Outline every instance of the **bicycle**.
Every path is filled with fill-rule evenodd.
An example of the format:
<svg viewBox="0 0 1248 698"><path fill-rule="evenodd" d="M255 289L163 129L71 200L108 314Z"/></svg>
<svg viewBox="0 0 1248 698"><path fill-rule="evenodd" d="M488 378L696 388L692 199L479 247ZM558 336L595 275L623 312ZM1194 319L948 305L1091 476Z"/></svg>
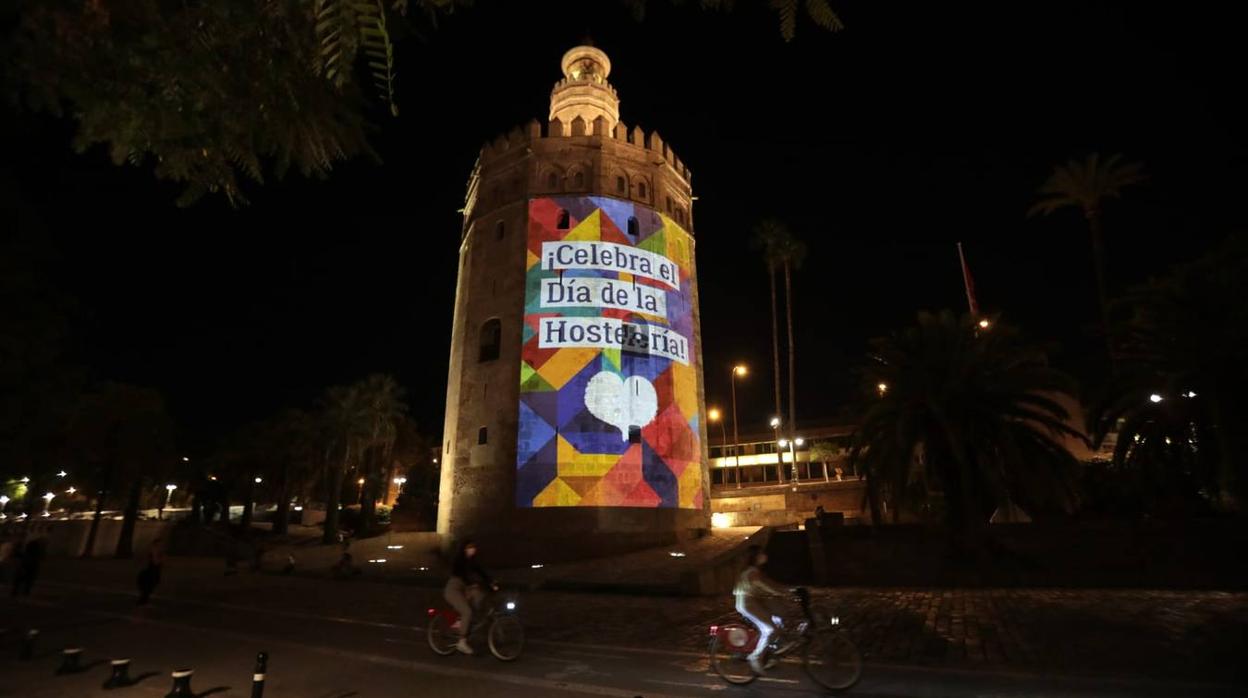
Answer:
<svg viewBox="0 0 1248 698"><path fill-rule="evenodd" d="M783 657L800 650L805 671L818 685L829 691L838 692L850 689L860 680L863 668L862 656L856 645L841 627L838 617L829 615L811 607L809 591L799 587L793 592L805 618L788 620L773 635L763 656L765 667L769 669L777 665ZM724 624L710 626L710 663L718 675L729 683L737 685L749 684L759 677L746 659L758 644L759 632L753 624L743 620L734 620Z"/></svg>
<svg viewBox="0 0 1248 698"><path fill-rule="evenodd" d="M500 661L513 661L520 656L524 645L524 630L517 616L518 603L515 596L508 596L498 593L489 594L481 605L482 609L476 611L467 636L470 640L484 628L486 632L487 645L492 655ZM457 651L455 646L460 638L458 631L460 616L453 608L429 607L428 611L427 642L434 653L444 657Z"/></svg>

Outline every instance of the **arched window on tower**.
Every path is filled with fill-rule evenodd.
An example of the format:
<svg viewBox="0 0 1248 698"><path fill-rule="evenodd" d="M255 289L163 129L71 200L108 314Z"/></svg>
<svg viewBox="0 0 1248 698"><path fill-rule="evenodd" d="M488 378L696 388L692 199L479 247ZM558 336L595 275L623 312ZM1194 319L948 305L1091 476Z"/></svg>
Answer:
<svg viewBox="0 0 1248 698"><path fill-rule="evenodd" d="M647 189L645 181L638 183L638 197L644 199L647 197Z"/></svg>
<svg viewBox="0 0 1248 698"><path fill-rule="evenodd" d="M479 445L486 445L488 442L488 426L480 426L478 430L477 443Z"/></svg>
<svg viewBox="0 0 1248 698"><path fill-rule="evenodd" d="M617 193L621 194L626 193L627 189L627 182L623 176L617 176L616 183L616 187Z"/></svg>
<svg viewBox="0 0 1248 698"><path fill-rule="evenodd" d="M637 218L634 216L628 219L627 224L627 235L634 240L639 236L639 223Z"/></svg>
<svg viewBox="0 0 1248 698"><path fill-rule="evenodd" d="M484 323L481 328L479 338L479 362L485 362L495 360L499 358L501 346L501 321L497 318L492 318Z"/></svg>
<svg viewBox="0 0 1248 698"><path fill-rule="evenodd" d="M570 228L570 216L568 211L564 209L560 209L557 221L557 229L566 230Z"/></svg>
<svg viewBox="0 0 1248 698"><path fill-rule="evenodd" d="M550 172L547 177L547 188L551 190L556 190L558 187L558 175L554 172Z"/></svg>
<svg viewBox="0 0 1248 698"><path fill-rule="evenodd" d="M665 199L666 210L670 215L672 212L672 200L670 196Z"/></svg>
<svg viewBox="0 0 1248 698"><path fill-rule="evenodd" d="M584 188L585 184L585 176L583 172L577 171L574 176L574 187L576 190L580 190Z"/></svg>
<svg viewBox="0 0 1248 698"><path fill-rule="evenodd" d="M505 222L500 220L496 223L495 230L496 240L502 240L505 235Z"/></svg>

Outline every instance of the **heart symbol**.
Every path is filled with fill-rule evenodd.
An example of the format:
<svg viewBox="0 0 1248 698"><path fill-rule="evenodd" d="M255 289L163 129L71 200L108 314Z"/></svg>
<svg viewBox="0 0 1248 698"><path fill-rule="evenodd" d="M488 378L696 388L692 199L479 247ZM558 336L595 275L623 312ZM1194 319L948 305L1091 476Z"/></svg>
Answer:
<svg viewBox="0 0 1248 698"><path fill-rule="evenodd" d="M592 378L586 388L584 401L591 414L621 431L622 440L628 441L630 427L644 427L657 416L657 394L651 382L642 376L634 376L624 379L619 375L608 371L601 371Z"/></svg>

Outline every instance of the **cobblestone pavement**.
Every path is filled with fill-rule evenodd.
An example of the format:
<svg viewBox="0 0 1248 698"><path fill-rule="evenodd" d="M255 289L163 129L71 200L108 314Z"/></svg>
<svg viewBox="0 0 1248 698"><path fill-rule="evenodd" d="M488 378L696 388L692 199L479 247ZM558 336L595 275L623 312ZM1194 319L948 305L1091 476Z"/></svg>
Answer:
<svg viewBox="0 0 1248 698"><path fill-rule="evenodd" d="M870 662L942 668L1070 675L1104 675L1248 684L1243 658L1248 648L1248 592L1026 589L887 589L847 588L816 591L816 602L839 616ZM440 589L364 580L342 581L245 573L223 578L219 561L171 558L156 601L163 595L241 610L249 607L354 619L362 622L421 625L426 607L440 603ZM730 597L679 598L537 591L522 596L523 619L532 639L586 645L608 645L704 652L708 626L731 613ZM137 563L110 561L52 561L47 572L48 589L65 591L81 585L130 593Z"/></svg>

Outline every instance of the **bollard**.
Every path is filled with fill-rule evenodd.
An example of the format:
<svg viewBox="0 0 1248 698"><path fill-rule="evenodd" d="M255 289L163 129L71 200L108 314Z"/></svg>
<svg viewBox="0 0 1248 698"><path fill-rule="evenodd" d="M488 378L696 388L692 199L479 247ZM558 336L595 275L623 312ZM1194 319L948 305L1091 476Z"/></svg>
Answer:
<svg viewBox="0 0 1248 698"><path fill-rule="evenodd" d="M253 674L253 681L251 694L251 698L262 698L264 689L266 669L268 656L266 652L258 652L255 667Z"/></svg>
<svg viewBox="0 0 1248 698"><path fill-rule="evenodd" d="M62 662L56 671L56 675L63 675L83 672L84 670L80 663L80 660L82 652L81 648L74 647L62 649Z"/></svg>
<svg viewBox="0 0 1248 698"><path fill-rule="evenodd" d="M19 654L19 660L29 660L33 658L34 652L34 647L40 631L36 629L29 629L24 637Z"/></svg>
<svg viewBox="0 0 1248 698"><path fill-rule="evenodd" d="M110 676L104 683L102 688L106 690L127 687L134 683L128 674L128 668L131 661L129 658L111 660L111 672Z"/></svg>
<svg viewBox="0 0 1248 698"><path fill-rule="evenodd" d="M194 694L191 689L191 678L194 670L188 669L176 670L172 672L173 684L171 691L167 694L165 698L194 698Z"/></svg>

